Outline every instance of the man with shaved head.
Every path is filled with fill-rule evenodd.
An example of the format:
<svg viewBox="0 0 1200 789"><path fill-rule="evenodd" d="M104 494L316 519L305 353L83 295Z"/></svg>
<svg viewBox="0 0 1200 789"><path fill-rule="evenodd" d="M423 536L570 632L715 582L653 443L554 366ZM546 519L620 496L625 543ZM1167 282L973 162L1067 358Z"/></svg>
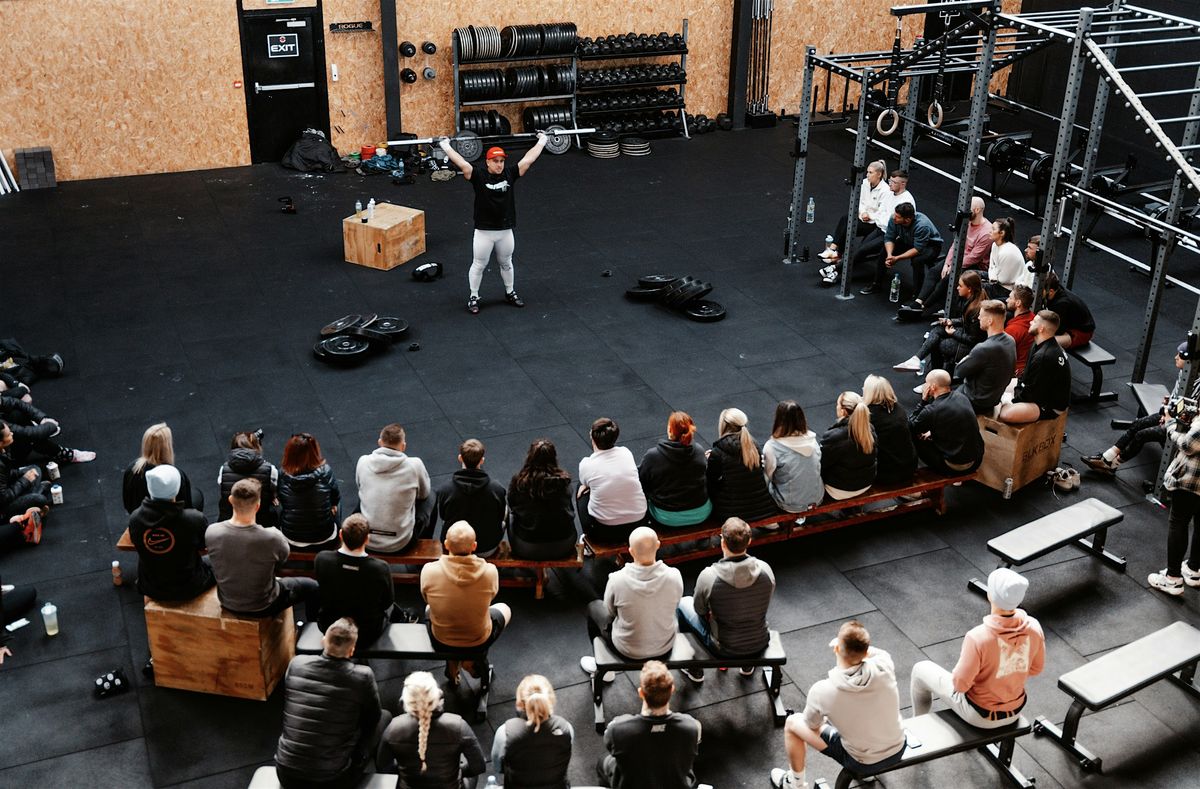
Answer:
<svg viewBox="0 0 1200 789"><path fill-rule="evenodd" d="M437 562L424 565L420 575L420 591L427 604L429 633L435 649L442 645L454 648L492 645L511 619L511 609L504 603L491 604L498 591L498 572L496 567L473 553L477 545L475 532L467 522L459 521L450 526L446 533L444 544L446 551ZM446 676L457 685L459 665L457 661L448 661ZM466 662L461 666L477 678L476 665Z"/></svg>
<svg viewBox="0 0 1200 789"><path fill-rule="evenodd" d="M684 591L681 573L656 558L660 543L654 530L645 526L634 529L629 538L629 551L633 560L609 576L603 600L595 600L588 606L588 630L590 638L603 637L619 653L629 659L665 658L671 651L677 631L675 611ZM594 657L590 655L581 658L581 666L586 673L595 674L597 667ZM608 671L602 679L606 682L612 682L616 675Z"/></svg>
<svg viewBox="0 0 1200 789"><path fill-rule="evenodd" d="M927 375L921 401L908 418L919 460L933 470L951 476L972 472L981 464L984 452L984 443L972 404L961 388L951 391L951 375L943 369L934 369Z"/></svg>
<svg viewBox="0 0 1200 789"><path fill-rule="evenodd" d="M992 222L985 216L986 204L981 197L976 196L972 198L963 257L962 270L981 270L986 273L993 242L990 233ZM951 243L938 278L928 277L920 294L911 303L901 307L898 316L901 320L919 317L931 317L943 308L950 282L950 274L956 253L956 243Z"/></svg>

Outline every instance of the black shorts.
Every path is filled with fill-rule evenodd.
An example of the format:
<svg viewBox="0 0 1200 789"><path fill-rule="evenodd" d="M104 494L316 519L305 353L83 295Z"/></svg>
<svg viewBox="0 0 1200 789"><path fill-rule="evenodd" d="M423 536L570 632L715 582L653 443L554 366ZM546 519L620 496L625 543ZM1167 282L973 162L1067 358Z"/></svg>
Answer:
<svg viewBox="0 0 1200 789"><path fill-rule="evenodd" d="M426 623L427 629L431 643L435 650L452 652L458 650L467 651L477 649L481 652L485 652L499 637L505 628L506 624L503 613L494 606L489 606L489 616L491 624L491 631L488 637L480 644L466 647L446 645L436 639L433 635L430 622Z"/></svg>
<svg viewBox="0 0 1200 789"><path fill-rule="evenodd" d="M1038 421L1047 420L1056 420L1060 415L1060 413L1044 406L1039 406L1039 414Z"/></svg>

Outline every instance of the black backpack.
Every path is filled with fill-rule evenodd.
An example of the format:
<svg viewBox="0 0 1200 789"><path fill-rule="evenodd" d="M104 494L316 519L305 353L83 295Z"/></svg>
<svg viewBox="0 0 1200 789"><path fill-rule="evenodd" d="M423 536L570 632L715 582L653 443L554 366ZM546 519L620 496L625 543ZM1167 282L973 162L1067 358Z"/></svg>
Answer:
<svg viewBox="0 0 1200 789"><path fill-rule="evenodd" d="M336 149L331 145L322 131L311 128L303 130L300 137L288 150L284 155L281 164L285 167L305 172L333 172L341 168L340 158Z"/></svg>

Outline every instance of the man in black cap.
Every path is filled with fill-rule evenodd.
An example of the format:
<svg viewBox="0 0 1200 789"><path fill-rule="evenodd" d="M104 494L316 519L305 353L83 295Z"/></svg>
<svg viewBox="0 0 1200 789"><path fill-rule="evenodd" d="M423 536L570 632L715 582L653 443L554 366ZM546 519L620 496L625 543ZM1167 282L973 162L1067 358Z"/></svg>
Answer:
<svg viewBox="0 0 1200 789"><path fill-rule="evenodd" d="M1113 445L1100 454L1081 456L1081 461L1094 470L1111 476L1115 474L1119 466L1135 457L1147 443L1163 445L1166 439L1168 426L1172 419L1166 412L1166 403L1179 396L1184 382L1178 377L1174 389L1159 410L1134 420ZM1182 371L1188 361L1192 358L1187 341L1179 344L1174 360L1176 369ZM1194 399L1200 396L1200 380L1199 378L1190 391L1188 396Z"/></svg>

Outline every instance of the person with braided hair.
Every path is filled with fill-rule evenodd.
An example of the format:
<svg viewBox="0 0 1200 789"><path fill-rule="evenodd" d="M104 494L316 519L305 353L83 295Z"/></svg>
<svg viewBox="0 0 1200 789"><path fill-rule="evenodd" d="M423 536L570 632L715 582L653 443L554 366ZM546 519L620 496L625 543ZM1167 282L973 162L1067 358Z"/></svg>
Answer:
<svg viewBox="0 0 1200 789"><path fill-rule="evenodd" d="M517 687L515 704L517 711L524 717L514 717L496 730L492 748L492 763L494 771L503 773L505 785L525 789L562 789L567 786L567 772L571 758L574 730L570 723L554 713L556 698L553 687L546 677L532 673L524 678Z"/></svg>
<svg viewBox="0 0 1200 789"><path fill-rule="evenodd" d="M418 671L410 674L405 680L401 698L404 712L392 720L383 734L376 762L377 773L398 773L400 789L469 789L486 767L486 760L480 745L471 728L461 716L443 711L443 692L429 672Z"/></svg>

